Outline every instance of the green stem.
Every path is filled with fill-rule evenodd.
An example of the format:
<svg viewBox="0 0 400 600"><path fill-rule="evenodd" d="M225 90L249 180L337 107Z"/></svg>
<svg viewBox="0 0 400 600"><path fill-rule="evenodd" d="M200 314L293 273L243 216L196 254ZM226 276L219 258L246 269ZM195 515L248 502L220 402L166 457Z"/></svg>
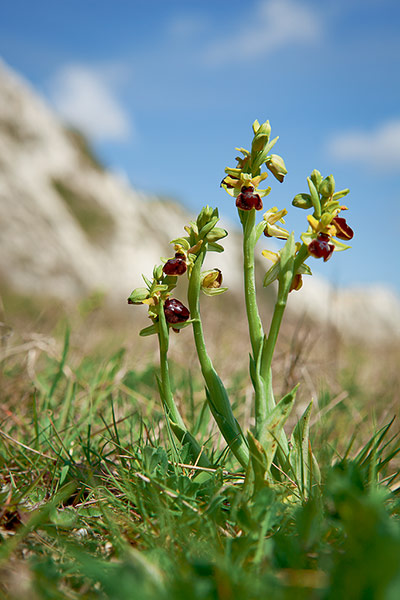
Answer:
<svg viewBox="0 0 400 600"><path fill-rule="evenodd" d="M258 434L262 429L268 414L267 398L269 395L264 381L260 376L258 365L263 344L264 333L261 319L259 315L256 297L255 269L254 258L255 247L257 240L255 225L256 211L253 209L241 215L241 219L243 227L243 245L244 279L245 303L251 344L255 369L252 375L252 380L255 392L255 435L258 439Z"/></svg>
<svg viewBox="0 0 400 600"><path fill-rule="evenodd" d="M204 243L196 259L189 278L188 297L189 307L193 324L194 339L203 377L207 387L208 392L207 396L212 414L221 432L234 455L243 467L247 468L249 457L248 449L240 427L233 414L229 399L225 388L215 369L207 352L205 342L200 313L200 305L201 269L208 246Z"/></svg>
<svg viewBox="0 0 400 600"><path fill-rule="evenodd" d="M275 307L266 343L264 346L261 361L261 373L266 379L271 368L272 359L276 344L282 320L287 303L290 286L297 271L308 255L308 251L307 246L303 243L294 260L293 267L292 276L288 285L286 282L285 289L281 281L279 284L277 301Z"/></svg>
<svg viewBox="0 0 400 600"><path fill-rule="evenodd" d="M273 355L275 348L281 324L287 301L287 294L282 295L278 291L278 298L276 302L266 343L263 350L261 361L261 374L267 379L269 373L270 373Z"/></svg>
<svg viewBox="0 0 400 600"><path fill-rule="evenodd" d="M183 420L175 403L171 387L169 372L168 356L169 338L169 332L165 317L162 300L160 304L159 321L159 330L158 334L160 355L161 389L162 400L165 407L171 428L179 441L183 444L188 443L190 447L190 452L193 460L197 462L200 466L207 467L213 466L208 460L199 444L188 430Z"/></svg>
<svg viewBox="0 0 400 600"><path fill-rule="evenodd" d="M255 224L255 208L247 212L243 219L243 248L244 270L244 281L246 310L249 327L249 332L253 355L255 361L263 341L264 334L261 320L259 315L256 297L255 270L254 255L256 241Z"/></svg>

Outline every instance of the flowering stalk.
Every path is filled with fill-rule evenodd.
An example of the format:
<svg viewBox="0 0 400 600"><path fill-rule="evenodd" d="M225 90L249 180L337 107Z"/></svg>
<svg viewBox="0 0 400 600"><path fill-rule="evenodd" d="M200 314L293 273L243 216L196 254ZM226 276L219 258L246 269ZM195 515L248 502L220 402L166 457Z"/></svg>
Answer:
<svg viewBox="0 0 400 600"><path fill-rule="evenodd" d="M203 243L201 249L196 258L189 278L188 295L188 302L193 322L194 339L203 377L207 387L207 396L212 414L221 432L233 453L242 466L246 469L249 459L249 453L240 427L233 414L230 402L225 388L220 378L214 368L211 360L207 352L201 319L200 308L201 270L207 250L207 243Z"/></svg>
<svg viewBox="0 0 400 600"><path fill-rule="evenodd" d="M197 441L188 430L175 403L171 387L169 372L168 356L169 338L169 331L164 310L164 301L161 299L159 307L158 336L159 343L160 369L161 380L158 381L160 394L169 422L171 429L179 441L183 444L189 444L191 456L194 461L201 466L208 467L212 466Z"/></svg>
<svg viewBox="0 0 400 600"><path fill-rule="evenodd" d="M256 212L254 208L249 211L241 211L240 217L242 222L243 230L243 255L244 277L244 287L246 311L248 323L250 340L252 349L251 366L251 377L255 393L255 437L257 438L261 430L269 412L275 405L271 386L267 387L267 379L261 376L259 367L264 338L264 333L261 319L259 314L256 295L255 270L255 264L254 260L255 246L258 240L255 225Z"/></svg>

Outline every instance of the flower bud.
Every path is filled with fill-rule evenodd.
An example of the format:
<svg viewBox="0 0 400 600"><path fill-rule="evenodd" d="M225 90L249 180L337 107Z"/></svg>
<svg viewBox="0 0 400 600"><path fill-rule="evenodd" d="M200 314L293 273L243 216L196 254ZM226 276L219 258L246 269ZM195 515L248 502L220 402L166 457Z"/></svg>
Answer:
<svg viewBox="0 0 400 600"><path fill-rule="evenodd" d="M320 172L318 170L314 169L311 174L310 177L311 180L314 184L317 190L318 190L320 184L322 180L322 176Z"/></svg>
<svg viewBox="0 0 400 600"><path fill-rule="evenodd" d="M319 185L318 190L321 195L326 198L330 197L334 194L335 190L335 183L333 175L329 175L329 176L322 180L322 181Z"/></svg>
<svg viewBox="0 0 400 600"><path fill-rule="evenodd" d="M244 210L250 210L254 208L257 210L262 210L263 206L261 198L259 194L255 193L253 185L248 187L244 186L241 189L241 193L237 196L236 203L237 208Z"/></svg>
<svg viewBox="0 0 400 600"><path fill-rule="evenodd" d="M311 255L316 258L323 258L325 263L330 258L334 250L335 246L329 242L330 238L327 234L319 233L316 239L313 239L308 246L308 250Z"/></svg>
<svg viewBox="0 0 400 600"><path fill-rule="evenodd" d="M167 275L177 276L185 273L187 269L186 258L184 254L178 252L175 254L175 258L169 259L164 265L163 269L163 273Z"/></svg>
<svg viewBox="0 0 400 600"><path fill-rule="evenodd" d="M201 286L203 290L216 289L220 288L222 283L222 273L219 269L215 268L216 269L209 270L202 273Z"/></svg>
<svg viewBox="0 0 400 600"><path fill-rule="evenodd" d="M287 172L283 158L278 155L273 154L268 156L265 164L267 168L274 176L278 181L282 183Z"/></svg>
<svg viewBox="0 0 400 600"><path fill-rule="evenodd" d="M351 240L354 235L352 228L348 225L345 218L341 217L334 217L330 223L335 226L336 232L335 236L340 239L347 240Z"/></svg>
<svg viewBox="0 0 400 600"><path fill-rule="evenodd" d="M300 193L295 196L292 202L292 205L296 207L304 209L308 209L312 207L313 206L311 198L312 197L308 194L304 193Z"/></svg>
<svg viewBox="0 0 400 600"><path fill-rule="evenodd" d="M133 304L138 305L143 303L149 296L149 292L147 288L143 287L139 287L134 290L131 294L127 301L129 305L130 304Z"/></svg>
<svg viewBox="0 0 400 600"><path fill-rule="evenodd" d="M269 139L269 132L264 132L263 133L262 128L261 126L257 133L253 139L252 146L252 151L255 152L259 152L263 150L268 143Z"/></svg>
<svg viewBox="0 0 400 600"><path fill-rule="evenodd" d="M182 323L188 320L190 315L189 311L179 300L172 298L168 298L164 304L164 310L166 321L171 324Z"/></svg>
<svg viewBox="0 0 400 600"><path fill-rule="evenodd" d="M228 232L224 229L219 227L215 227L207 234L206 238L208 242L212 243L224 238L228 235Z"/></svg>

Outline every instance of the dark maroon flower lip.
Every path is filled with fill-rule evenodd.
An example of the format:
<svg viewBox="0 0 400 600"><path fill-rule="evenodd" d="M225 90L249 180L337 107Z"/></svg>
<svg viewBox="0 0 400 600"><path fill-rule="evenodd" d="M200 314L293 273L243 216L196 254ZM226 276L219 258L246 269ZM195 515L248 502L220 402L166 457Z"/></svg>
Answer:
<svg viewBox="0 0 400 600"><path fill-rule="evenodd" d="M308 250L311 255L316 258L323 258L325 263L331 256L334 250L334 245L329 242L330 238L329 235L323 233L319 233L317 238L312 240L308 246Z"/></svg>
<svg viewBox="0 0 400 600"><path fill-rule="evenodd" d="M332 221L332 225L336 228L336 237L343 240L350 240L354 237L354 232L351 227L347 224L346 219L342 217L334 217Z"/></svg>
<svg viewBox="0 0 400 600"><path fill-rule="evenodd" d="M182 323L188 320L190 315L189 311L179 300L172 298L168 298L164 304L164 311L167 322L171 324Z"/></svg>
<svg viewBox="0 0 400 600"><path fill-rule="evenodd" d="M165 264L163 268L163 273L167 275L177 276L181 275L185 273L187 269L186 260L185 256L181 253L176 253L174 258L168 260Z"/></svg>
<svg viewBox="0 0 400 600"><path fill-rule="evenodd" d="M237 196L236 203L237 208L244 210L252 210L254 207L256 210L260 210L263 208L263 204L261 198L259 194L255 193L253 185L248 187L243 186L239 195Z"/></svg>

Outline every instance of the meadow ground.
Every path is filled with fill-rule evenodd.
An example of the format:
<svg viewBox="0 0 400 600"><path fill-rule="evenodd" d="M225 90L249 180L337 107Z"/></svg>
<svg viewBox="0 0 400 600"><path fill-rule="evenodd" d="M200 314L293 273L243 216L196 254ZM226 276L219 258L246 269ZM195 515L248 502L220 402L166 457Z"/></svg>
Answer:
<svg viewBox="0 0 400 600"><path fill-rule="evenodd" d="M397 416L400 376L398 370L399 348L389 342L376 346L346 342L335 332L321 330L307 323L285 324L278 350L274 381L282 394L300 380L297 417L311 397L315 398L310 440L321 467L322 483L306 489L285 475L275 484L252 485L225 447L206 409L204 389L198 372L189 329L178 334L172 342L172 373L176 399L188 423L216 466L207 472L191 464L186 446L180 447L166 425L155 382L157 351L154 338L138 339L136 321L128 335L126 318L120 321L90 303L80 307L80 313L67 318L51 312L29 314L29 307L9 317L13 335L6 325L2 328L0 419L0 594L6 599L187 599L199 600L258 599L396 599L400 597L399 449ZM221 316L210 315L205 324L210 347L229 390L238 418L245 429L252 426L251 391L246 375L248 355L245 332L232 331Z"/></svg>

